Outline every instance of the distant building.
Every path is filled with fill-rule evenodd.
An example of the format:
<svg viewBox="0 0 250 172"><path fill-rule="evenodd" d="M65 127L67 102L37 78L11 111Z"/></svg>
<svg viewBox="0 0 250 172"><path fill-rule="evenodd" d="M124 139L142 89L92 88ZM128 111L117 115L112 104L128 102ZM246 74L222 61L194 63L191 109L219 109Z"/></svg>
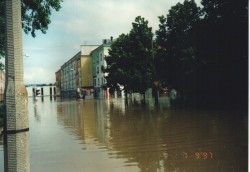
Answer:
<svg viewBox="0 0 250 172"><path fill-rule="evenodd" d="M92 65L92 61L90 55L91 51L98 47L98 45L81 45L80 49L82 50L75 55L68 61L61 66L60 73L60 87L61 93L60 93L62 98L76 98L80 96L87 99L92 98L93 98L93 86Z"/></svg>
<svg viewBox="0 0 250 172"><path fill-rule="evenodd" d="M56 75L56 96L59 96L60 98L61 94L61 69L60 69L55 73Z"/></svg>
<svg viewBox="0 0 250 172"><path fill-rule="evenodd" d="M55 73L56 77L57 95L59 95L63 98L83 98L87 99L100 98L109 98L109 90L106 86L107 82L105 78L108 74L103 72L103 69L106 68L107 64L104 58L109 55L109 50L113 40L112 36L111 39L104 39L101 45L81 45L79 50L82 50L75 55L60 67L62 68ZM123 91L116 91L114 95L116 97L123 97ZM58 92L60 89L60 93Z"/></svg>
<svg viewBox="0 0 250 172"><path fill-rule="evenodd" d="M1 70L0 71L0 101L3 101L4 96L5 84L5 72Z"/></svg>

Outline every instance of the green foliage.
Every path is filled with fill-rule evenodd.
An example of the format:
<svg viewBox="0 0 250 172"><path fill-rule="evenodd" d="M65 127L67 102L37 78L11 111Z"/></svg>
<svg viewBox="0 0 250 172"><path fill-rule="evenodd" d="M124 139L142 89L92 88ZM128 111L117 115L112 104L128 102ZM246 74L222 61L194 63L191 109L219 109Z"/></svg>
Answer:
<svg viewBox="0 0 250 172"><path fill-rule="evenodd" d="M222 1L216 0L202 0L203 9L199 9L193 0L185 0L182 4L178 3L170 9L167 17L161 16L159 18L160 23L159 28L156 32L156 72L160 79L166 83L168 87L173 87L178 90L183 102L189 105L209 107L232 108L247 107L248 75L248 0L242 0L238 1L232 0L226 0Z"/></svg>
<svg viewBox="0 0 250 172"><path fill-rule="evenodd" d="M149 86L152 81L154 73L154 68L152 54L152 39L153 35L152 32L152 28L148 27L148 21L141 17L139 15L132 24L132 28L129 34L123 34L118 37L113 43L109 52L109 56L106 57L107 67L104 71L110 74L106 78L109 87L113 90L119 90L123 85L125 92L135 92L144 93Z"/></svg>
<svg viewBox="0 0 250 172"><path fill-rule="evenodd" d="M226 107L247 107L248 77L248 0L238 0L240 1L228 0L220 1L216 0L201 0L203 7L204 18L201 24L200 22L197 43L199 50L199 57L206 63L200 72L204 74L201 78L201 82L205 82L209 84L206 86L201 85L201 93L205 92L209 94L216 94L217 96L216 100L218 105ZM207 95L207 102L213 99Z"/></svg>
<svg viewBox="0 0 250 172"><path fill-rule="evenodd" d="M23 29L26 34L30 33L34 37L36 36L35 32L37 31L35 30L41 30L41 32L45 34L48 28L48 26L51 22L50 17L52 10L59 11L61 7L60 3L61 4L62 0L41 0L37 1L33 0L23 0L21 1L22 15L22 25ZM4 48L5 40L4 35L5 31L4 29L5 25L4 18L4 0L0 0L0 57L4 57Z"/></svg>
<svg viewBox="0 0 250 172"><path fill-rule="evenodd" d="M129 40L129 36L124 34L122 34L115 40L111 46L111 48L109 51L109 56L106 57L107 67L106 69L103 69L103 71L109 73L107 77L106 78L108 87L110 87L112 91L112 92L116 90L120 90L120 85L123 85L126 91L130 90L129 85L130 80L129 79L129 70L131 55L129 52L129 46L128 48Z"/></svg>
<svg viewBox="0 0 250 172"><path fill-rule="evenodd" d="M150 87L155 75L155 72L152 53L153 49L152 45L153 43L153 37L152 28L148 26L148 21L143 18L144 17L139 16L135 18L135 22L132 23L133 27L129 34L130 36L130 50L133 58L132 61L133 72L131 73L133 76L131 84L133 89L132 91L134 92L145 93L146 89Z"/></svg>
<svg viewBox="0 0 250 172"><path fill-rule="evenodd" d="M37 1L31 0L22 0L22 26L25 33L27 34L30 32L32 33L30 34L34 37L36 36L35 31L37 30L41 30L42 32L43 33L47 33L46 32L51 21L50 18L51 12L52 10L59 11L61 7L60 2L61 4L62 0L39 0L39 4Z"/></svg>
<svg viewBox="0 0 250 172"><path fill-rule="evenodd" d="M166 85L169 87L173 87L181 93L183 98L189 94L190 92L189 88L193 88L194 83L189 81L195 76L196 66L199 62L197 58L195 42L195 27L197 23L200 19L200 10L197 6L193 0L190 1L186 0L182 4L178 3L169 10L167 17L161 16L159 18L160 24L159 30L156 31L156 45L157 43L156 57L157 73L162 81L167 83Z"/></svg>

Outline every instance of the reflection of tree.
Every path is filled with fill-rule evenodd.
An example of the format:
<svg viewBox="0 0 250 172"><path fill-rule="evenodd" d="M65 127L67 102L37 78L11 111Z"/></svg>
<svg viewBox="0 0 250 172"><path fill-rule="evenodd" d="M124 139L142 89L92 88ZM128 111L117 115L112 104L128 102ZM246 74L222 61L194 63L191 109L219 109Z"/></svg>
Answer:
<svg viewBox="0 0 250 172"><path fill-rule="evenodd" d="M63 102L57 106L58 121L67 129L70 129L70 132L76 135L78 139L83 140L85 149L103 148L104 144L111 158L119 158L126 159L125 165L135 165L139 167L141 171L156 171L160 169L166 171L229 171L246 171L247 167L247 123L242 123L242 118L238 118L234 119L232 115L212 112L183 110L173 110L164 108L160 105L154 108L145 106L138 106L134 107L130 106L125 107L124 101L120 101L115 99L111 100L101 100L70 102ZM205 160L201 157L196 161L195 152L212 152L215 157ZM187 153L187 159L183 154Z"/></svg>
<svg viewBox="0 0 250 172"><path fill-rule="evenodd" d="M1 132L0 135L0 145L3 145L3 136Z"/></svg>
<svg viewBox="0 0 250 172"><path fill-rule="evenodd" d="M247 168L247 153L244 153L244 147L235 147L238 143L247 146L247 130L242 129L241 125L242 121L239 117L236 121L231 117L232 113L226 113L226 115L221 112L212 111L208 112L204 111L192 111L186 110L184 111L179 110L175 111L172 111L168 122L161 128L166 133L161 137L169 138L165 140L169 150L168 153L172 155L171 159L167 158L164 161L165 169L167 169L174 164L176 169L178 167L182 171L235 171L245 171ZM213 158L208 158L204 160L204 156L201 155L201 152L212 152L214 156ZM174 157L179 152L184 152L188 153L188 157L186 160L182 155L182 159ZM195 156L196 152L200 156Z"/></svg>
<svg viewBox="0 0 250 172"><path fill-rule="evenodd" d="M197 111L185 110L176 110L148 109L140 107L127 108L123 114L117 105L109 109L110 119L110 147L118 152L116 157L122 157L127 158L129 163L137 163L138 167L143 171L157 171L158 168L168 171L230 171L237 169L236 171L244 171L247 167L247 151L243 151L247 149L247 129L242 130L241 124L243 120L238 118L237 123L232 119L224 118L226 115L216 112ZM201 152L207 153L212 152L214 157L205 159ZM229 113L226 116L232 118ZM185 153L188 155L186 158Z"/></svg>
<svg viewBox="0 0 250 172"><path fill-rule="evenodd" d="M157 171L159 168L161 159L163 159L163 155L162 151L164 148L161 143L160 135L160 131L156 120L151 113L146 110L140 109L141 108L126 109L124 115L119 108L120 107L115 107L110 110L110 121L111 125L110 130L110 135L112 139L110 141L113 149L118 150L117 156L127 158L130 163L134 162L137 163L139 168L143 171Z"/></svg>

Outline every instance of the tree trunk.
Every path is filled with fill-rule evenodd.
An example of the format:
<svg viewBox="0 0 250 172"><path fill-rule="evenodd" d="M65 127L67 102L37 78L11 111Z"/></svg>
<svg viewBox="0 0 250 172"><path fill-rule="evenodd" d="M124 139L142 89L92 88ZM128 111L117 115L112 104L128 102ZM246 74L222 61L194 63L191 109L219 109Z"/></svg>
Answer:
<svg viewBox="0 0 250 172"><path fill-rule="evenodd" d="M126 90L125 91L125 105L128 106L128 94Z"/></svg>
<svg viewBox="0 0 250 172"><path fill-rule="evenodd" d="M159 104L158 95L158 89L156 89L155 92L155 97L154 95L155 99L155 105L158 105Z"/></svg>
<svg viewBox="0 0 250 172"><path fill-rule="evenodd" d="M145 97L145 92L143 93L143 97L142 104L145 105L146 104Z"/></svg>

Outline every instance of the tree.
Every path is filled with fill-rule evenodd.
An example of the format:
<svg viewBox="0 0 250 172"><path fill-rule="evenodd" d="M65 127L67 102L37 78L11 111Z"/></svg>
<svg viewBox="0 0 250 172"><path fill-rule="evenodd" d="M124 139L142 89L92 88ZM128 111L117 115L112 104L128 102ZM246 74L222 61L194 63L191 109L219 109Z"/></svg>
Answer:
<svg viewBox="0 0 250 172"><path fill-rule="evenodd" d="M131 92L130 81L130 67L131 57L129 53L129 36L124 34L122 34L113 42L109 51L109 55L105 59L107 63L107 66L103 71L109 74L106 77L107 83L107 87L109 87L111 91L111 92L120 90L122 85L125 92L127 94L130 90Z"/></svg>
<svg viewBox="0 0 250 172"><path fill-rule="evenodd" d="M109 55L106 59L107 63L107 67L104 71L110 74L106 78L108 85L112 90L116 90L120 88L120 85L124 87L125 94L134 92L138 92L144 94L147 88L151 85L154 73L152 51L152 38L153 40L152 28L148 27L148 21L141 17L139 15L132 24L132 28L129 34L123 34L119 36L117 40L114 41L109 52Z"/></svg>
<svg viewBox="0 0 250 172"><path fill-rule="evenodd" d="M133 92L138 92L144 95L144 102L145 100L145 91L150 87L152 83L154 78L155 72L152 52L153 54L153 46L152 48L153 41L153 37L152 28L148 26L148 21L143 18L144 17L139 16L135 18L135 22L132 23L133 27L129 34L131 43L130 44L130 49L131 53L133 56L133 80L132 84Z"/></svg>
<svg viewBox="0 0 250 172"><path fill-rule="evenodd" d="M208 102L216 104L221 107L227 108L230 107L236 107L238 108L247 107L248 77L248 0L241 0L237 1L231 0L226 0L222 1L216 0L202 0L204 18L201 24L200 24L198 45L200 59L201 58L208 63L203 69L204 78L206 78L207 86L203 86L203 92L207 93Z"/></svg>
<svg viewBox="0 0 250 172"><path fill-rule="evenodd" d="M177 89L180 94L183 100L190 96L196 90L194 89L195 83L191 81L193 81L196 74L196 68L198 61L196 53L195 38L195 26L200 19L200 10L197 6L194 0L186 0L182 3L178 3L169 10L169 13L165 19L164 15L159 17L160 23L159 28L156 32L156 45L157 49L156 58L157 71L159 76L163 81L167 83L167 86Z"/></svg>
<svg viewBox="0 0 250 172"><path fill-rule="evenodd" d="M23 0L21 1L22 15L22 27L24 31L26 34L30 33L34 37L36 36L35 32L37 31L35 30L41 30L41 32L45 34L48 29L48 26L51 22L50 17L52 10L60 11L61 5L62 0L39 0L39 4L38 1L30 0ZM4 18L4 0L0 0L0 57L4 57L4 46L5 42L4 33L5 33L4 26L5 25Z"/></svg>
<svg viewBox="0 0 250 172"><path fill-rule="evenodd" d="M170 62L168 62L169 58L167 58L167 28L166 24L167 18L162 15L162 16L157 17L159 18L160 25L159 23L159 28L160 29L156 30L156 36L155 45L156 43L155 50L155 64L156 74L159 80L165 85L162 86L167 86L164 84L166 84L170 77L170 72L166 72L166 69L170 69Z"/></svg>

